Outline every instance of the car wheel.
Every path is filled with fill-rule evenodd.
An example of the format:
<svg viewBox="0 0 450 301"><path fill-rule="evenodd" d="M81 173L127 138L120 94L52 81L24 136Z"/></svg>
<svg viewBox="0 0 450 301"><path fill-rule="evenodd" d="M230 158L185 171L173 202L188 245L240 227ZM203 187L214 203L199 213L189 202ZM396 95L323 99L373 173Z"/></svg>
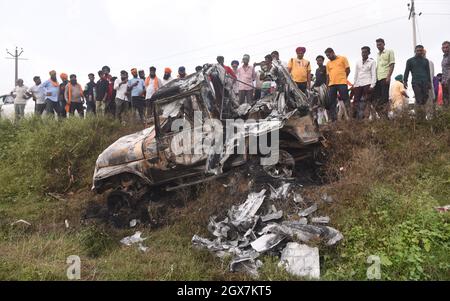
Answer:
<svg viewBox="0 0 450 301"><path fill-rule="evenodd" d="M264 166L263 168L264 172L273 178L279 179L288 178L292 178L295 168L295 161L291 154L286 151L280 149L279 154L279 160L277 164L273 165Z"/></svg>
<svg viewBox="0 0 450 301"><path fill-rule="evenodd" d="M121 211L122 209L126 208L130 208L131 201L131 197L128 193L121 191L113 191L108 195L107 199L107 203L108 209L110 213L115 214Z"/></svg>

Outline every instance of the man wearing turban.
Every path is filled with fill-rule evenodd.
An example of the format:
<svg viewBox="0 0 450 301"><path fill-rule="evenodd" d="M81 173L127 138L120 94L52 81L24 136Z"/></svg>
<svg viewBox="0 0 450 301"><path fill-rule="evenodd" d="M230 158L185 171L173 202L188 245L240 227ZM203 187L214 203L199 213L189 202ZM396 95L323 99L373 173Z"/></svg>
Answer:
<svg viewBox="0 0 450 301"><path fill-rule="evenodd" d="M144 123L144 116L145 100L144 96L145 92L145 84L144 80L140 79L138 76L138 72L136 68L131 69L131 71L133 77L129 82L129 89L131 93L133 110L137 110L138 114L139 112L140 121Z"/></svg>
<svg viewBox="0 0 450 301"><path fill-rule="evenodd" d="M62 82L59 87L59 94L58 98L60 109L59 117L65 118L67 117L67 113L65 109L66 105L65 93L66 87L68 84L69 83L68 76L66 73L61 73L60 76Z"/></svg>
<svg viewBox="0 0 450 301"><path fill-rule="evenodd" d="M290 73L292 78L302 92L306 94L307 90L311 89L311 65L309 61L303 58L306 52L306 47L299 47L296 49L297 57L290 60L288 64L288 69Z"/></svg>
<svg viewBox="0 0 450 301"><path fill-rule="evenodd" d="M170 68L166 67L164 70L164 75L162 80L161 78L161 82L162 86L164 86L168 83L173 80L172 77L172 70Z"/></svg>
<svg viewBox="0 0 450 301"><path fill-rule="evenodd" d="M404 78L401 74L395 77L395 82L393 83L391 99L392 99L391 105L391 109L394 113L394 115L399 114L408 107L408 103L407 98L409 98L403 83Z"/></svg>
<svg viewBox="0 0 450 301"><path fill-rule="evenodd" d="M43 89L45 94L45 101L46 107L45 109L48 116L54 116L55 113L58 114L60 113L59 103L58 102L59 88L59 84L57 80L57 75L56 71L53 70L49 72L50 78L50 79L43 83L42 86Z"/></svg>

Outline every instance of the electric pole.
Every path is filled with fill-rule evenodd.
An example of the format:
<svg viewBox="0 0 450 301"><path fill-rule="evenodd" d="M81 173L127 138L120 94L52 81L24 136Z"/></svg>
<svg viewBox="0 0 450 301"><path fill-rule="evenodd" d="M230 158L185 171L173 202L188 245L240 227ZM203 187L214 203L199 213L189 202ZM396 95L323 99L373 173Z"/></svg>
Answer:
<svg viewBox="0 0 450 301"><path fill-rule="evenodd" d="M23 53L23 49L22 47L20 52L19 54L18 47L15 48L15 52L13 55L7 48L6 50L7 54L11 57L7 57L6 59L14 59L15 61L15 79L14 86L15 86L18 79L18 61L21 60L28 60L20 57Z"/></svg>
<svg viewBox="0 0 450 301"><path fill-rule="evenodd" d="M409 20L412 20L413 30L413 43L414 51L417 44L417 38L416 19L416 15L417 17L415 6L415 1L413 0L410 1L412 2L408 4L409 12L410 10ZM423 15L421 14L423 13L419 13L419 16Z"/></svg>

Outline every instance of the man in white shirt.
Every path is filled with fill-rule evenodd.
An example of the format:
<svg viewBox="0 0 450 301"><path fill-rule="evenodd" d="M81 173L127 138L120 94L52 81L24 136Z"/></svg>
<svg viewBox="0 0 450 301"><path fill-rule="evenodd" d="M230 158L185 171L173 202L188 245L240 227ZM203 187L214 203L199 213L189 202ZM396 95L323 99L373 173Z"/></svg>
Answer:
<svg viewBox="0 0 450 301"><path fill-rule="evenodd" d="M377 81L377 70L376 61L369 57L370 53L370 49L367 45L361 48L362 52L362 59L357 62L355 72L355 79L353 88L354 100L352 108L352 118L362 119L364 118L364 114L366 110L366 106L371 106L371 95L376 85Z"/></svg>
<svg viewBox="0 0 450 301"><path fill-rule="evenodd" d="M128 93L128 72L124 70L120 72L121 77L117 79L116 80L114 84L114 88L116 91L116 97L115 101L116 107L116 117L120 122L122 119L122 113L127 112L129 108Z"/></svg>
<svg viewBox="0 0 450 301"><path fill-rule="evenodd" d="M35 102L35 115L39 116L43 116L42 115L45 110L46 106L46 100L45 102L46 95L45 90L42 84L41 80L39 76L35 76L33 79L35 85L29 89L28 94L28 95L33 97L33 99Z"/></svg>
<svg viewBox="0 0 450 301"><path fill-rule="evenodd" d="M25 107L27 103L27 100L30 98L27 92L28 92L28 87L25 86L23 80L18 78L15 89L11 92L11 95L15 97L14 101L15 117L15 121L18 121L25 116Z"/></svg>

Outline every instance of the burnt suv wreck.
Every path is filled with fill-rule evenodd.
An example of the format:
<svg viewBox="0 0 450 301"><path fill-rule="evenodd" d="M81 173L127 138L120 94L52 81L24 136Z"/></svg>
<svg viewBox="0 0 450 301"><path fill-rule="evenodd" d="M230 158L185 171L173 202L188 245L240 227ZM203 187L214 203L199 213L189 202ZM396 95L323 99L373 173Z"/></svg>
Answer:
<svg viewBox="0 0 450 301"><path fill-rule="evenodd" d="M322 138L312 118L309 99L297 87L284 67L275 62L277 90L252 104L240 105L232 91L233 79L227 76L223 67L219 65L205 65L203 71L171 82L159 90L151 99L154 125L140 132L121 138L105 150L98 158L93 179L93 191L100 194L109 192L108 205L119 203L136 203L153 190L163 190L170 191L202 183L224 175L236 168L257 159L270 155L252 147L250 142L264 138L270 142L275 132L279 138L279 147L276 151L279 161L264 167L264 171L269 175L276 178L292 178L294 171L295 163L312 155L319 146ZM198 151L198 144L218 133L224 137L221 149L212 153ZM241 119L245 121L237 133L225 135L227 124L226 119ZM174 130L174 122L183 121L183 127ZM214 126L203 126L209 120L218 120ZM244 151L236 154L237 147ZM185 149L180 154L179 149Z"/></svg>

